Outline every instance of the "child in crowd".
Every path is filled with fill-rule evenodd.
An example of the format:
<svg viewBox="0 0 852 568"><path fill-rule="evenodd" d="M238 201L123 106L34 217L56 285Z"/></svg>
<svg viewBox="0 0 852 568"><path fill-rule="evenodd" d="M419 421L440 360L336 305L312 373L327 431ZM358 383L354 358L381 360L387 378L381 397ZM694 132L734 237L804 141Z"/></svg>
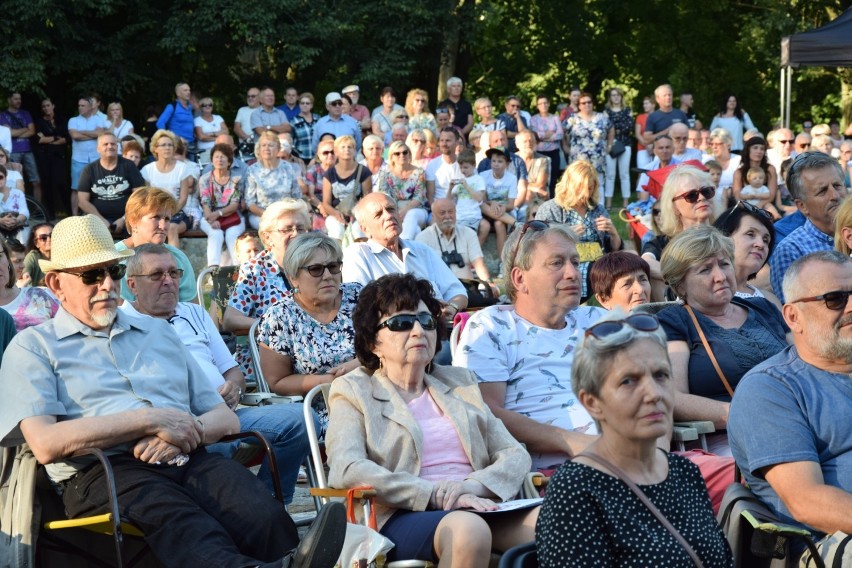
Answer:
<svg viewBox="0 0 852 568"><path fill-rule="evenodd" d="M775 206L777 211L781 212L785 216L796 212L798 209L794 203L789 191L783 181L786 180L788 170L793 161L793 158L788 158L781 163L780 170L778 178L779 188L776 194Z"/></svg>
<svg viewBox="0 0 852 568"><path fill-rule="evenodd" d="M514 208L517 195L517 178L507 171L510 156L504 147L497 146L488 149L486 155L491 161L491 169L482 173L481 177L485 183L487 200L480 206L483 216L493 221L496 235L497 254L500 258L510 228L514 226L516 220L510 213Z"/></svg>
<svg viewBox="0 0 852 568"><path fill-rule="evenodd" d="M739 193L739 198L759 208L766 210L776 219L780 218L778 211L772 204L774 197L766 184L766 175L762 168L758 167L752 167L747 170L746 177L748 184L743 187Z"/></svg>
<svg viewBox="0 0 852 568"><path fill-rule="evenodd" d="M26 248L21 242L15 239L6 240L11 253L10 261L15 271L16 284L18 288L22 288L32 285L32 280L31 275L24 271L24 260L26 256Z"/></svg>
<svg viewBox="0 0 852 568"><path fill-rule="evenodd" d="M704 164L707 169L713 184L716 189L716 192L713 200L714 218L719 217L724 211L728 209L731 192L730 188L723 188L719 187L723 169L717 161L713 160L709 160Z"/></svg>
<svg viewBox="0 0 852 568"><path fill-rule="evenodd" d="M235 246L235 254L234 265L240 265L247 262L263 250L263 246L261 242L257 231L251 230L247 230L237 238Z"/></svg>
<svg viewBox="0 0 852 568"><path fill-rule="evenodd" d="M463 179L453 180L452 194L456 199L456 206L457 222L468 226L477 231L480 245L484 243L490 231L491 224L483 218L481 207L486 195L486 188L484 180L477 172L475 154L470 150L464 150L458 155L457 162L461 173L464 177Z"/></svg>

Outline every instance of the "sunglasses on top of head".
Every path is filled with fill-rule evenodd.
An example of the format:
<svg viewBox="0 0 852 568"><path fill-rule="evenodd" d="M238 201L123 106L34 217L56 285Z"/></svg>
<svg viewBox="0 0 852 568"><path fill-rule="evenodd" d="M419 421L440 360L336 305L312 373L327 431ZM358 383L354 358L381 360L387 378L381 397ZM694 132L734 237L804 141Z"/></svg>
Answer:
<svg viewBox="0 0 852 568"><path fill-rule="evenodd" d="M704 186L697 189L691 190L673 198L673 202L682 199L688 203L693 204L698 203L700 196L707 200L711 200L715 196L716 190L713 186Z"/></svg>

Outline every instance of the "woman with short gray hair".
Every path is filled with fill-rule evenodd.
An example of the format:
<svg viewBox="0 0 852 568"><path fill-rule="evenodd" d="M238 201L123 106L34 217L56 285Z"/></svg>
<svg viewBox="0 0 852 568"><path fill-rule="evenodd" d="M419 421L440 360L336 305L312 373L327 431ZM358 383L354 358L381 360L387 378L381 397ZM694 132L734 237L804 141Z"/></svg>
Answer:
<svg viewBox="0 0 852 568"><path fill-rule="evenodd" d="M329 382L361 365L355 355L352 313L360 295L361 285L357 283L341 284L342 252L338 241L322 233L313 232L297 236L287 247L283 268L293 288L264 314L260 321L257 338L260 345L260 366L272 392L283 395L303 395L316 385ZM324 406L316 408L324 430L329 418Z"/></svg>
<svg viewBox="0 0 852 568"><path fill-rule="evenodd" d="M626 566L679 566L732 567L732 552L715 521L706 487L698 468L685 458L657 448L658 440L670 437L675 397L672 370L666 352L666 337L656 317L645 314L626 315L618 309L587 329L583 341L577 348L572 366L572 384L575 394L597 424L601 436L574 459L563 464L550 481L536 527L538 563L542 568L576 565L579 559L593 559L601 565ZM636 492L647 498L674 528L666 528ZM639 487L631 490L627 481Z"/></svg>
<svg viewBox="0 0 852 568"><path fill-rule="evenodd" d="M661 269L664 279L681 301L659 312L658 317L668 336L675 388L675 418L679 420L704 420L713 422L718 432L708 437L711 452L721 455L731 456L725 431L730 402L737 385L747 371L787 347L788 328L779 310L765 298L735 298L737 287L734 263L734 243L712 226L699 226L680 233L668 245L662 254ZM714 357L719 369L713 363Z"/></svg>

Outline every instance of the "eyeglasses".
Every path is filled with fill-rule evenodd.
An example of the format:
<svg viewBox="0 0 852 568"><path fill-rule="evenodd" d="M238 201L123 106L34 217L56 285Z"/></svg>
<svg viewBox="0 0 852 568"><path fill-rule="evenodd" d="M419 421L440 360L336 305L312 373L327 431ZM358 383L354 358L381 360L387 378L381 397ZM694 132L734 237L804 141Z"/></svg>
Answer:
<svg viewBox="0 0 852 568"><path fill-rule="evenodd" d="M256 94L247 94L247 98L256 98L260 95Z"/></svg>
<svg viewBox="0 0 852 568"><path fill-rule="evenodd" d="M593 104L592 101L588 100L586 101L580 101L579 104L584 105L589 105Z"/></svg>
<svg viewBox="0 0 852 568"><path fill-rule="evenodd" d="M337 261L324 264L314 264L300 267L300 269L307 271L312 277L322 277L327 269L330 274L335 275L340 273L342 268L342 262Z"/></svg>
<svg viewBox="0 0 852 568"><path fill-rule="evenodd" d="M685 141L689 138L685 137L682 137L672 136L672 140L677 141Z"/></svg>
<svg viewBox="0 0 852 568"><path fill-rule="evenodd" d="M67 271L61 271L81 278L84 285L101 284L105 279L106 273L114 281L120 280L125 276L126 270L126 266L122 264L117 264L106 267L95 268L81 272Z"/></svg>
<svg viewBox="0 0 852 568"><path fill-rule="evenodd" d="M41 234L36 236L36 239L39 241L45 242L51 239L52 237L52 233L47 233L49 234Z"/></svg>
<svg viewBox="0 0 852 568"><path fill-rule="evenodd" d="M307 228L302 225L298 225L294 226L291 226L272 230L284 235L293 235L307 232Z"/></svg>
<svg viewBox="0 0 852 568"><path fill-rule="evenodd" d="M328 150L330 151L326 151L320 152L320 155L325 156L334 154L334 151L332 150Z"/></svg>
<svg viewBox="0 0 852 568"><path fill-rule="evenodd" d="M155 146L158 147L165 148L170 147L174 147L174 144L170 142L166 143L159 143Z"/></svg>
<svg viewBox="0 0 852 568"><path fill-rule="evenodd" d="M809 145L808 143L804 143L796 145L796 148L799 149L805 150L806 149L810 146Z"/></svg>
<svg viewBox="0 0 852 568"><path fill-rule="evenodd" d="M409 155L410 152L407 150L402 150L404 151L393 152L392 155L397 156L402 156Z"/></svg>
<svg viewBox="0 0 852 568"><path fill-rule="evenodd" d="M385 327L394 332L409 331L413 329L415 321L418 322L423 329L428 331L435 330L437 326L437 319L430 313L426 312L422 312L417 314L402 314L391 317L378 325L377 331Z"/></svg>
<svg viewBox="0 0 852 568"><path fill-rule="evenodd" d="M400 115L396 118L408 120L409 118L409 116L407 115Z"/></svg>
<svg viewBox="0 0 852 568"><path fill-rule="evenodd" d="M199 105L203 108L212 108L213 106L213 104L211 103L207 104L207 103Z"/></svg>
<svg viewBox="0 0 852 568"><path fill-rule="evenodd" d="M167 274L173 281L178 281L182 278L184 271L183 269L175 269L171 269L167 271L158 271L148 274L140 274L130 275L133 277L144 277L156 282L162 281Z"/></svg>
<svg viewBox="0 0 852 568"><path fill-rule="evenodd" d="M672 202L682 199L691 204L694 204L698 202L700 196L707 200L711 200L715 196L716 189L711 186L704 186L697 189L691 190L673 198Z"/></svg>
<svg viewBox="0 0 852 568"><path fill-rule="evenodd" d="M780 144L792 144L796 141L793 139L786 140L780 139L775 141Z"/></svg>
<svg viewBox="0 0 852 568"><path fill-rule="evenodd" d="M772 216L769 212L754 205L746 201L739 200L731 210L731 213L739 207L741 207L746 211L752 214L769 220L773 220Z"/></svg>
<svg viewBox="0 0 852 568"><path fill-rule="evenodd" d="M531 229L535 232L546 230L549 226L549 222L540 220L532 220L526 222L523 227L518 240L515 246L515 249L512 256L512 262L511 266L514 266L516 261L521 241L522 241L527 231Z"/></svg>
<svg viewBox="0 0 852 568"><path fill-rule="evenodd" d="M644 332L653 332L659 328L659 322L655 316L647 314L637 314L626 317L624 320L607 321L596 324L592 326L585 331L585 337L592 336L597 339L602 340L619 332L626 326L630 327L637 331Z"/></svg>
<svg viewBox="0 0 852 568"><path fill-rule="evenodd" d="M332 106L342 106L344 101L338 100L330 103L328 103Z"/></svg>
<svg viewBox="0 0 852 568"><path fill-rule="evenodd" d="M307 100L305 101L300 101L299 104L302 105L308 105L312 104L312 102Z"/></svg>
<svg viewBox="0 0 852 568"><path fill-rule="evenodd" d="M852 295L852 291L846 291L841 290L830 292L817 296L802 298L798 300L792 301L789 303L824 301L827 308L834 311L838 311L844 309L848 302L849 295Z"/></svg>

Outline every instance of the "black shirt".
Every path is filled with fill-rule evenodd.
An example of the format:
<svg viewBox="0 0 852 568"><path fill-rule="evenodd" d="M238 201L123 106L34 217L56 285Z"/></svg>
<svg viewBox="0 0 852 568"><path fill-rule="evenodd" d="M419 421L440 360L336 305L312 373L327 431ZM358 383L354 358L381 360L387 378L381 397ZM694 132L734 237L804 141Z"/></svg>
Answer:
<svg viewBox="0 0 852 568"><path fill-rule="evenodd" d="M454 109L454 116L453 125L463 129L468 125L468 117L473 115L473 109L470 103L466 100L462 98L456 104L448 98L441 102L438 106L443 106Z"/></svg>
<svg viewBox="0 0 852 568"><path fill-rule="evenodd" d="M78 186L78 191L91 194L90 201L102 216L111 222L123 216L127 200L131 194L133 189L146 185L141 174L133 162L125 158L119 156L115 169L111 170L105 169L98 160L87 165L81 174Z"/></svg>

